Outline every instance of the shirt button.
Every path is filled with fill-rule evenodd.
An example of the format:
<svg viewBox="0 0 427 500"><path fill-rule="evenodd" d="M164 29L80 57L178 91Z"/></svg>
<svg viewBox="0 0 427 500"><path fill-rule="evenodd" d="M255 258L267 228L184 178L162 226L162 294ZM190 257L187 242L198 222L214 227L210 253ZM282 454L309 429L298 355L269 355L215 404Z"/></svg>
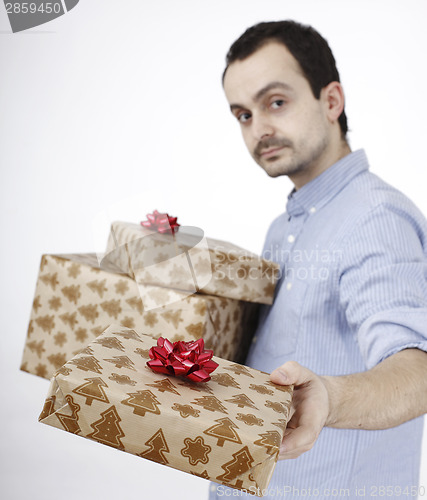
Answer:
<svg viewBox="0 0 427 500"><path fill-rule="evenodd" d="M293 243L295 240L295 236L293 235L289 235L287 239L287 240L289 243Z"/></svg>
<svg viewBox="0 0 427 500"><path fill-rule="evenodd" d="M289 282L286 284L286 289L289 290L292 288L292 284L293 283Z"/></svg>
<svg viewBox="0 0 427 500"><path fill-rule="evenodd" d="M257 342L257 338L255 335L252 340L252 344L255 344Z"/></svg>
<svg viewBox="0 0 427 500"><path fill-rule="evenodd" d="M309 211L312 215L313 214L316 212L316 206L315 208L314 206L310 208Z"/></svg>

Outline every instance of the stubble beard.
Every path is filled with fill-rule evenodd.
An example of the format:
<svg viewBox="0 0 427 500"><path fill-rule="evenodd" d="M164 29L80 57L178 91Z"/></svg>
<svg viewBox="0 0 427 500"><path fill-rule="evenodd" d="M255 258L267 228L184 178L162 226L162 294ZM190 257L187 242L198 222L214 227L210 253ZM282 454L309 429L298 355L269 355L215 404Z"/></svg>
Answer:
<svg viewBox="0 0 427 500"><path fill-rule="evenodd" d="M329 142L326 136L323 136L318 143L314 146L306 141L299 146L298 152L292 141L273 137L260 141L252 153L254 159L264 170L269 176L274 178L285 175L292 178L306 173L315 168L324 152L328 148ZM271 148L285 148L277 152L277 156L272 156L268 158L262 158L261 151ZM287 155L287 158L280 158L283 154Z"/></svg>

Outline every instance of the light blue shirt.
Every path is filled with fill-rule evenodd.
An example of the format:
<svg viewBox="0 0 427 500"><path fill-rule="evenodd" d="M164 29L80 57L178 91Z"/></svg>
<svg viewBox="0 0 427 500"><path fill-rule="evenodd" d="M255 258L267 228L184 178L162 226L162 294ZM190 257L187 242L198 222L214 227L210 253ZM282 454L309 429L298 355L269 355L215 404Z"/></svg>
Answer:
<svg viewBox="0 0 427 500"><path fill-rule="evenodd" d="M320 375L344 375L369 369L389 356L405 348L414 347L427 351L427 222L419 210L401 193L370 172L364 151L360 150L346 156L313 180L289 195L285 213L276 218L270 226L264 248L264 256L281 264L281 275L273 306L263 306L257 331L246 364L269 373L288 360L295 360ZM324 428L312 450L293 460L278 461L266 496L271 498L334 497L358 499L362 496L416 497L419 474L423 421L422 417L388 430L373 431ZM210 500L234 494L223 486L211 487Z"/></svg>

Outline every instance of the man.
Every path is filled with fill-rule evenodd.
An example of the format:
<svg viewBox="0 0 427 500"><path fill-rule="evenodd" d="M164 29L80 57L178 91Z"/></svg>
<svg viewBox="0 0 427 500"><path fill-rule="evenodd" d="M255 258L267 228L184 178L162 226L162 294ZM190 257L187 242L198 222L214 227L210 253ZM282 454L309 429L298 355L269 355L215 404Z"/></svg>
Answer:
<svg viewBox="0 0 427 500"><path fill-rule="evenodd" d="M344 95L334 58L326 41L314 29L289 21L258 24L249 29L230 47L223 79L224 89L231 111L239 123L245 143L256 162L272 177L287 175L295 185L287 200L285 213L273 220L266 238L264 256L280 262L282 271L273 306L265 306L261 312L259 326L247 360L248 365L271 373L271 380L279 384L295 384L293 415L289 423L269 490L269 496L293 498L312 496L317 498L375 496L417 496L423 416L427 407L427 222L417 208L399 192L369 172L364 151L351 152L346 138L347 120L344 110ZM232 491L221 486L212 488L211 498L230 495Z"/></svg>

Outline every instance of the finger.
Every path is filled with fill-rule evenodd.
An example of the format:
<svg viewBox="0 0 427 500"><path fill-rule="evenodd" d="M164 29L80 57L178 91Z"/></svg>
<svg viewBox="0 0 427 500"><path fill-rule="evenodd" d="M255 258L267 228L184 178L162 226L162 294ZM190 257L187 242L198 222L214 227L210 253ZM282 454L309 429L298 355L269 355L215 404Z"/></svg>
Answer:
<svg viewBox="0 0 427 500"><path fill-rule="evenodd" d="M286 430L284 439L280 447L278 460L288 459L293 459L298 457L312 448L317 440L318 434L311 426L300 426L295 429L289 428Z"/></svg>
<svg viewBox="0 0 427 500"><path fill-rule="evenodd" d="M314 373L302 366L298 363L294 361L289 361L277 368L270 374L270 380L274 383L281 385L301 385L308 382L313 377Z"/></svg>
<svg viewBox="0 0 427 500"><path fill-rule="evenodd" d="M279 455L279 459L295 458L309 450L313 447L323 427L324 423L322 417L317 410L317 405L305 404L303 411L300 406L296 410L294 414L287 424Z"/></svg>

